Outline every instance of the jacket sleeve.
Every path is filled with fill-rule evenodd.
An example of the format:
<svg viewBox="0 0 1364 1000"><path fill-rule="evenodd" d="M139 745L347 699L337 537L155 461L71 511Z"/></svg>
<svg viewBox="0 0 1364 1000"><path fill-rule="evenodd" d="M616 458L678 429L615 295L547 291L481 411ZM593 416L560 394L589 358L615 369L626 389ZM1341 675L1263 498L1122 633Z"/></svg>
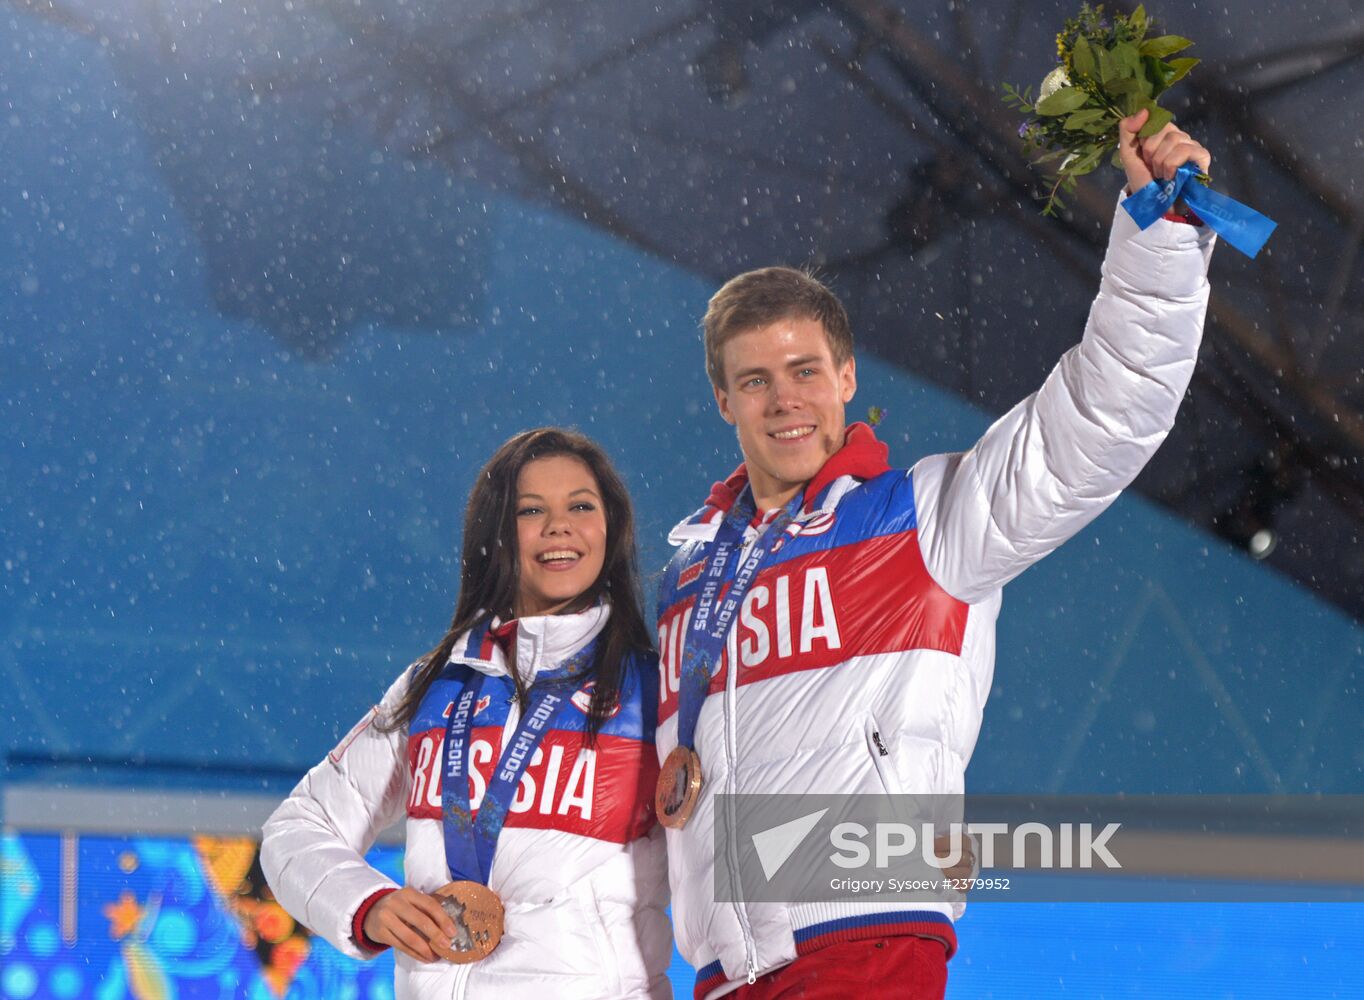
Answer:
<svg viewBox="0 0 1364 1000"><path fill-rule="evenodd" d="M672 990L668 975L673 953L673 936L668 911L670 897L664 828L653 818L652 792L657 780L656 754L653 747L656 734L659 680L657 654L652 654L633 659L630 690L622 694L639 700L641 715L640 737L649 746L644 758L643 784L640 790L649 819L646 831L627 848L634 859L634 894L633 936L647 977L647 995L652 998L672 997Z"/></svg>
<svg viewBox="0 0 1364 1000"><path fill-rule="evenodd" d="M999 419L968 452L927 457L911 470L920 546L927 570L949 594L970 604L983 599L1071 537L1111 504L1121 490L1130 484L1169 432L1196 362L1209 295L1207 271L1215 236L1208 229L1161 220L1142 233L1119 206L1112 228L1098 295L1091 308L1082 341L1064 355L1040 388Z"/></svg>
<svg viewBox="0 0 1364 1000"><path fill-rule="evenodd" d="M638 846L642 903L635 913L635 931L647 975L650 998L671 998L673 993L668 974L673 955L673 933L668 911L670 899L664 827L656 824Z"/></svg>
<svg viewBox="0 0 1364 1000"><path fill-rule="evenodd" d="M390 733L381 732L378 722L389 717L408 687L410 668L328 756L308 773L264 825L261 852L262 870L277 900L295 918L351 958L371 958L375 953L358 948L352 937L352 921L359 907L378 890L396 887L393 881L366 863L364 856L380 833L403 815L408 786L405 729Z"/></svg>

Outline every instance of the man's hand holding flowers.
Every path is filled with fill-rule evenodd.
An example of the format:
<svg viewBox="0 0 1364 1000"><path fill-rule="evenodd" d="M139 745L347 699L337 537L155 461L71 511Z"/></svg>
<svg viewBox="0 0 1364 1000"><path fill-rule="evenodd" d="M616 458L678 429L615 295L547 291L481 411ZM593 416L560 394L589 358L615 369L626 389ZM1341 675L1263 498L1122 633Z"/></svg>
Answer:
<svg viewBox="0 0 1364 1000"><path fill-rule="evenodd" d="M1121 120L1119 132L1119 153L1127 178L1127 190L1129 194L1139 191L1153 180L1172 180L1180 167L1189 162L1195 163L1204 174L1210 173L1211 155L1207 149L1171 122L1159 131L1143 140L1139 134L1149 118L1149 110L1143 109L1136 114Z"/></svg>

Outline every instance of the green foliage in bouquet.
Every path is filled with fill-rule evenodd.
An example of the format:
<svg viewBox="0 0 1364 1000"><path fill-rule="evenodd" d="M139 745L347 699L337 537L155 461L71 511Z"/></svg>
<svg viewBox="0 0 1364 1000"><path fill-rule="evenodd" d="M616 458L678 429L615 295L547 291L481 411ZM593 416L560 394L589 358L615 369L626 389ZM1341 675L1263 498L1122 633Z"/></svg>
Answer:
<svg viewBox="0 0 1364 1000"><path fill-rule="evenodd" d="M1085 2L1076 18L1068 19L1057 37L1058 66L1043 80L1035 102L1030 87L1020 93L1013 85L1003 84L1005 103L1029 117L1018 130L1028 152L1042 152L1036 162L1061 161L1043 213L1052 214L1063 205L1062 192L1074 192L1077 178L1093 171L1106 157L1119 168L1119 121L1146 108L1151 113L1139 136L1145 138L1163 129L1174 117L1155 100L1201 61L1196 58L1170 58L1194 43L1176 35L1147 37L1152 26L1142 5L1131 14L1105 16L1103 5L1092 7Z"/></svg>

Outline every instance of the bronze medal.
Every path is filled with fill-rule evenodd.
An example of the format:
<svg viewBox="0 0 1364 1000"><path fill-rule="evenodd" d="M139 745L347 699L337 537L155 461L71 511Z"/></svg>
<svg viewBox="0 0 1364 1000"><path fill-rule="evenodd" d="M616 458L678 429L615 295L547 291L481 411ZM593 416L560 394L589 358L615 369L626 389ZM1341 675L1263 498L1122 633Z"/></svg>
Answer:
<svg viewBox="0 0 1364 1000"><path fill-rule="evenodd" d="M433 894L458 929L458 933L452 940L437 939L430 941L431 947L441 957L454 964L466 964L476 962L486 957L497 947L503 935L505 913L503 905L497 895L485 885L471 881L454 881L440 888Z"/></svg>
<svg viewBox="0 0 1364 1000"><path fill-rule="evenodd" d="M678 746L666 758L661 769L656 787L655 804L657 819L666 827L679 830L686 825L699 799L702 782L702 773L699 757L694 750Z"/></svg>

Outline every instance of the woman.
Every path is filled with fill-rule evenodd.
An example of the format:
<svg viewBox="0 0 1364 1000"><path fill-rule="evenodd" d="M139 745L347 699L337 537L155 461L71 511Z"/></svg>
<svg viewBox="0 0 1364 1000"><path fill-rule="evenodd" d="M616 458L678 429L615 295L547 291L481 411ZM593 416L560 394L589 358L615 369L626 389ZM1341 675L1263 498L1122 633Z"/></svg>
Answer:
<svg viewBox="0 0 1364 1000"><path fill-rule="evenodd" d="M298 786L265 825L261 859L269 884L286 910L349 956L364 958L395 947L397 997L583 998L672 996L665 973L671 953L664 844L651 805L658 769L653 741L657 699L657 665L639 605L631 505L625 488L600 448L578 433L549 428L525 432L507 441L480 472L466 509L459 598L450 629L436 648L404 672L380 702ZM398 887L362 859L377 834L406 813L405 887Z"/></svg>

